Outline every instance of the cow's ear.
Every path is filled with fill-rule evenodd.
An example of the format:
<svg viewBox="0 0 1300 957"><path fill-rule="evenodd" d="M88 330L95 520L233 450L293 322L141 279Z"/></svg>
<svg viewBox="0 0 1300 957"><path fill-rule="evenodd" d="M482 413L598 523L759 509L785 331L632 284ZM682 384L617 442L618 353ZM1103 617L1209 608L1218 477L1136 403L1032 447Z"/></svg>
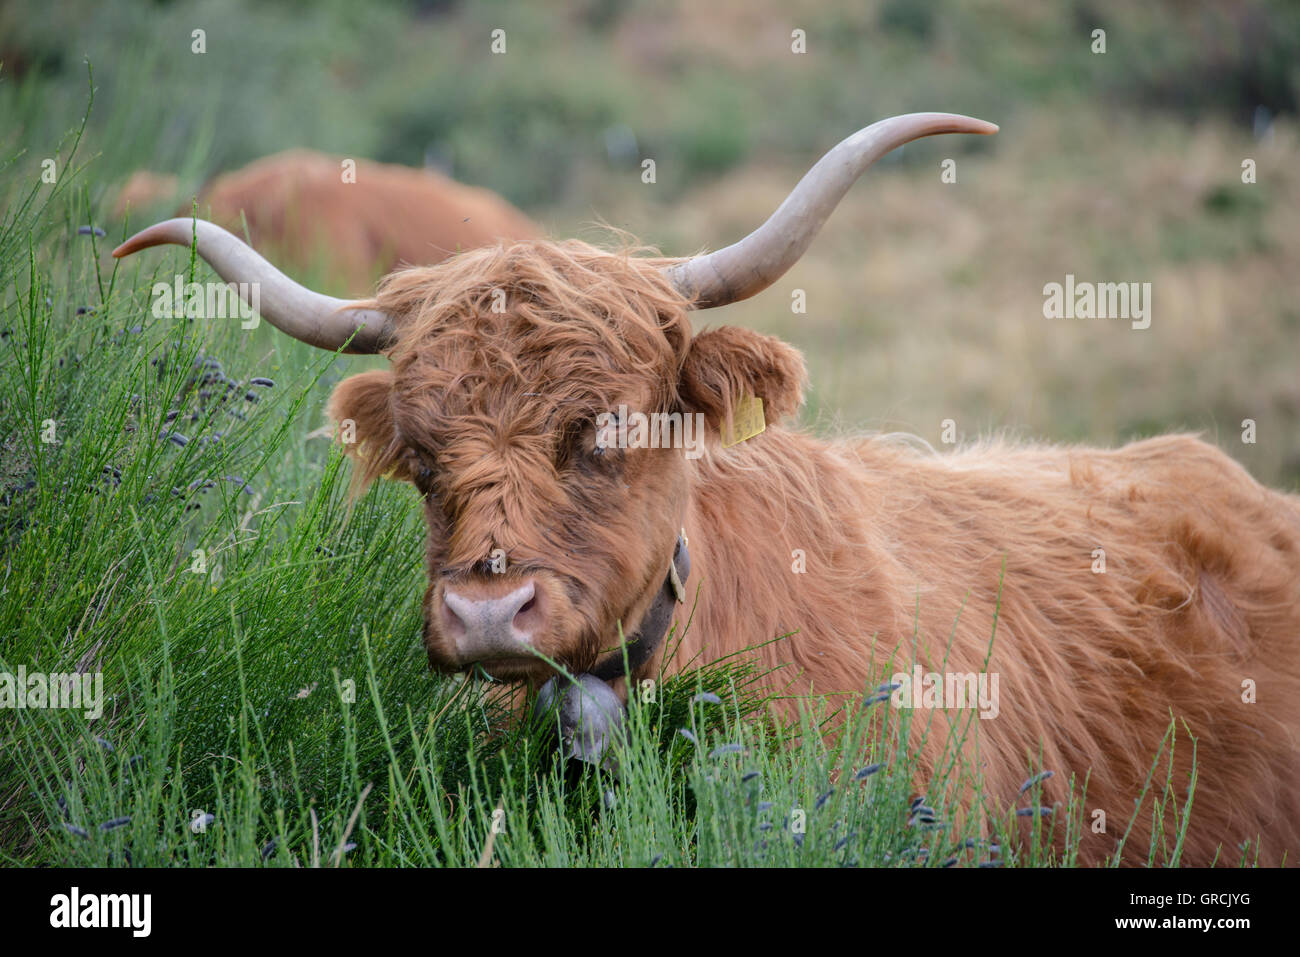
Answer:
<svg viewBox="0 0 1300 957"><path fill-rule="evenodd" d="M680 373L679 396L686 411L703 413L722 428L727 428L735 405L743 397L762 398L764 417L771 424L794 414L802 403L807 374L803 357L799 351L779 339L737 327L724 326L698 334L692 339Z"/></svg>
<svg viewBox="0 0 1300 957"><path fill-rule="evenodd" d="M353 455L361 466L360 479L363 486L384 475L407 481L414 481L416 466L412 455L398 437L391 407L393 373L388 370L373 370L348 377L335 388L328 403L328 413L337 425L336 436L348 454Z"/></svg>

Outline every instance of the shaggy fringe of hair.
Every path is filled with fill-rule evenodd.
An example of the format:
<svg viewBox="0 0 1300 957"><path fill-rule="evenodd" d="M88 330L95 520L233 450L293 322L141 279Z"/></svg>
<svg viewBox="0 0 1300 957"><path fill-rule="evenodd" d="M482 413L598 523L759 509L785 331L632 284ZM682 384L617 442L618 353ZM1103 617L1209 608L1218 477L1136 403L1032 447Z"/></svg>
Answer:
<svg viewBox="0 0 1300 957"><path fill-rule="evenodd" d="M476 409L493 408L519 413L514 420L520 439L564 435L580 421L592 419L650 380L661 386L647 398L645 411L665 411L678 403L677 377L691 339L687 303L662 273L663 267L678 261L658 256L656 250L627 244L613 253L577 239L555 242L518 241L467 251L439 265L401 269L384 278L374 299L362 304L397 317L397 339L389 350L394 384L406 397L399 408L389 409L397 427L392 436L362 457L361 487L402 468L411 451L433 435L454 436L460 423ZM514 388L519 396L545 398L531 410L504 394Z"/></svg>

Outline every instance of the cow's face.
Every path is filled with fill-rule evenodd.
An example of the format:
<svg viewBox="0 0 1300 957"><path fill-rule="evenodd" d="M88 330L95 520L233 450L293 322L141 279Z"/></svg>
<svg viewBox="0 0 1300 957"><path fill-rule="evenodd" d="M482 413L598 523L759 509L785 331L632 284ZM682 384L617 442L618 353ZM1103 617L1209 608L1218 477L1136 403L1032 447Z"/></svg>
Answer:
<svg viewBox="0 0 1300 957"><path fill-rule="evenodd" d="M685 303L666 281L656 263L572 243L528 243L468 253L440 266L397 273L381 287L378 304L397 320L397 342L389 351L392 369L355 375L340 384L330 403L335 420L355 423L355 451L369 478L384 473L413 483L422 494L428 530L424 639L432 666L448 672L480 665L496 679L541 679L551 670L536 652L579 673L616 646L619 624L632 635L663 582L686 511L699 448L619 448L617 418L622 413L704 415L705 462L716 453L718 427L740 395L760 395L771 420L798 408L804 372L800 354L777 340L727 326L692 338Z"/></svg>

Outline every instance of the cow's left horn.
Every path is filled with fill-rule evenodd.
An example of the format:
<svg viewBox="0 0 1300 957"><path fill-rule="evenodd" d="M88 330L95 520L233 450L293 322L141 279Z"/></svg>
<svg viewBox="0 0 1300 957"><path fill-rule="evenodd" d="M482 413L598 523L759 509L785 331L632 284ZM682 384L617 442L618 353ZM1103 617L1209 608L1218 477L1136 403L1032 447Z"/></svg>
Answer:
<svg viewBox="0 0 1300 957"><path fill-rule="evenodd" d="M807 173L772 216L755 231L732 246L668 267L668 275L678 290L700 308L712 308L748 298L770 286L798 261L850 186L881 156L914 139L945 133L993 134L999 130L996 125L966 116L942 113L914 113L882 120L855 133L834 147Z"/></svg>
<svg viewBox="0 0 1300 957"><path fill-rule="evenodd" d="M186 218L177 218L161 222L136 234L114 250L112 255L119 258L149 247L164 244L190 245L197 238L197 251L224 280L233 284L256 283L259 313L275 327L301 341L328 350L343 348L346 353L370 354L379 352L387 343L392 323L385 312L359 307L358 303L326 296L308 289L287 277L240 239L211 222Z"/></svg>

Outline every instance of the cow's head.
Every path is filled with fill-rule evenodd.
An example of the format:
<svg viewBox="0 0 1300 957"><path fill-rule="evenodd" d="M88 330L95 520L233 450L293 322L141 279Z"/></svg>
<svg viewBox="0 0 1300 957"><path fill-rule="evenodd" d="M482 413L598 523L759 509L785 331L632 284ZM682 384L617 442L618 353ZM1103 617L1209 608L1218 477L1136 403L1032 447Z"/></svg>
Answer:
<svg viewBox="0 0 1300 957"><path fill-rule="evenodd" d="M804 368L799 352L777 340L731 326L692 335L688 311L745 299L775 282L800 256L847 188L878 157L913 138L947 132L992 133L992 124L949 114L914 114L876 123L844 141L819 162L768 221L744 240L720 251L679 262L604 250L579 242L523 241L465 252L439 265L398 271L383 281L373 301L347 302L319 295L288 280L239 240L208 222L175 219L143 231L114 252L117 256L166 241L188 245L197 235L198 251L227 281L260 283L260 312L277 328L322 348L386 354L390 368L353 375L338 386L329 405L365 482L383 475L410 482L421 492L428 530L424 639L432 665L447 671L480 665L498 679L542 678L550 670L533 651L582 673L616 643L618 626L633 634L662 585L689 500L691 465L684 448L618 448L618 411L704 416L711 443L741 397L760 396L769 422L793 413L801 402Z"/></svg>

